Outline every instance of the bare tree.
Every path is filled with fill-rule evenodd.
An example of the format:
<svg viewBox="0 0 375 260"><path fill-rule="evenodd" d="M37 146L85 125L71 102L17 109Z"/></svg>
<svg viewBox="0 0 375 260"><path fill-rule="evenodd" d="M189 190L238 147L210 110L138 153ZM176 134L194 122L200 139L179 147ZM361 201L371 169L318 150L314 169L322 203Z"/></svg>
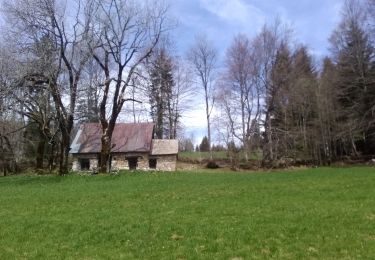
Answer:
<svg viewBox="0 0 375 260"><path fill-rule="evenodd" d="M77 103L78 103L77 107L76 120L81 123L86 122L99 122L99 101L101 93L101 89L96 86L100 85L103 80L103 76L101 68L93 58L90 59L83 72L79 92L78 99Z"/></svg>
<svg viewBox="0 0 375 260"><path fill-rule="evenodd" d="M323 68L319 78L319 83L316 89L317 111L317 137L316 141L319 147L318 159L321 164L329 164L337 158L338 147L340 138L339 133L340 124L338 124L337 119L339 118L340 110L338 109L339 105L337 98L338 95L336 86L337 76L337 70L331 59L325 58L323 61Z"/></svg>
<svg viewBox="0 0 375 260"><path fill-rule="evenodd" d="M179 133L182 129L180 129L184 127L181 121L182 116L188 111L192 109L193 105L193 94L197 90L191 78L192 73L189 68L179 57L175 57L174 60L173 72L175 84L172 90L172 99L171 103L172 105L169 113L169 117L170 125L173 126L172 129L171 137L177 138Z"/></svg>
<svg viewBox="0 0 375 260"><path fill-rule="evenodd" d="M237 154L234 148L236 148L235 143L235 138L234 133L235 131L234 122L238 121L238 111L236 111L237 106L236 106L230 101L235 100L231 96L232 93L225 87L220 87L221 89L217 96L217 101L216 105L218 109L218 113L213 119L213 127L215 130L217 142L224 144L227 150L227 156L231 162L231 166L233 169L237 168L238 158Z"/></svg>
<svg viewBox="0 0 375 260"><path fill-rule="evenodd" d="M49 85L49 80L46 76L51 68L54 68L55 62L50 39L45 36L30 44L27 55L18 57L14 57L13 61L17 69L14 75L17 78L12 87L12 98L17 102L14 111L18 113L22 119L24 126L23 135L27 144L24 148L25 150L25 159L29 157L33 157L34 154L26 151L31 148L35 148L36 169L43 169L46 155L48 154L48 161L49 169L52 170L55 159L56 147L60 139L60 135L56 134L58 130L57 118Z"/></svg>
<svg viewBox="0 0 375 260"><path fill-rule="evenodd" d="M288 43L290 35L290 29L285 26L277 19L272 26L264 25L261 32L254 38L253 43L254 52L256 55L254 58L254 62L257 78L255 83L262 94L264 103L264 120L263 157L263 165L267 165L276 158L274 148L275 147L272 123L272 115L277 95L277 86L273 85L271 76L273 67L275 65L277 54L281 46L282 46Z"/></svg>
<svg viewBox="0 0 375 260"><path fill-rule="evenodd" d="M372 37L373 44L375 44L375 0L369 0L367 1L368 5L368 13L369 25Z"/></svg>
<svg viewBox="0 0 375 260"><path fill-rule="evenodd" d="M215 100L214 86L213 82L217 59L217 52L211 43L205 36L201 35L202 36L196 36L195 41L193 45L188 52L187 56L190 63L191 63L196 74L204 91L205 108L207 123L207 128L208 142L210 149L210 157L212 160L211 137L211 115L213 108Z"/></svg>
<svg viewBox="0 0 375 260"><path fill-rule="evenodd" d="M248 160L249 156L251 140L254 130L252 127L252 122L259 120L261 109L261 105L260 101L261 97L261 93L257 84L257 76L254 64L255 58L251 44L248 38L244 35L240 34L234 38L233 42L227 51L226 58L226 70L223 79L224 88L223 86L220 90L225 92L221 94L221 103L224 107L224 111L228 118L230 123L232 133L242 144L246 160ZM238 120L234 119L234 115L237 111L240 115Z"/></svg>
<svg viewBox="0 0 375 260"><path fill-rule="evenodd" d="M30 127L26 126L25 132L31 132L31 139L36 139L37 144L36 151L36 169L43 169L46 150L50 153L48 155L49 169L51 170L53 166L56 143L56 118L54 115L54 110L52 107L52 100L45 77L41 77L31 74L24 77L17 85L19 89L13 96L20 105L20 109L15 109L20 115L27 118L27 124L35 125L36 127ZM31 129L36 128L35 132ZM46 148L48 143L48 150Z"/></svg>
<svg viewBox="0 0 375 260"><path fill-rule="evenodd" d="M89 57L83 43L87 37L88 27L89 23L85 23L81 20L82 14L82 5L81 1L73 2L69 2L69 8L75 11L75 15L69 16L65 13L68 3L58 3L53 0L15 0L4 3L5 12L8 18L8 23L12 25L10 30L16 37L19 48L26 52L31 49L39 42L43 40L46 44L45 51L50 53L49 58L52 59L53 66L43 71L37 71L32 73L44 78L50 89L54 103L59 127L61 134L61 144L59 173L62 175L68 173L68 157L70 146L71 133L73 126L77 100L78 86L82 71Z"/></svg>
<svg viewBox="0 0 375 260"><path fill-rule="evenodd" d="M23 128L22 120L18 117L14 110L16 102L12 97L13 88L12 87L16 80L17 79L14 74L16 67L12 59L11 53L9 51L1 42L0 47L0 175L6 176L10 172L17 170L17 157L22 154L16 152L17 146L20 146L20 136L16 134Z"/></svg>
<svg viewBox="0 0 375 260"><path fill-rule="evenodd" d="M100 101L100 120L102 128L100 170L105 173L109 170L110 152L112 147L111 140L115 125L118 117L126 101L134 101L133 97L127 97L127 90L132 83L137 71L143 61L150 55L157 44L161 35L167 28L166 18L168 8L164 5L154 2L150 2L142 3L129 0L122 1L116 0L110 0L102 1L94 0L90 2L90 10L94 10L92 17L95 21L92 25L92 39L89 44L93 57L100 66L104 74L105 79L102 85L102 97Z"/></svg>

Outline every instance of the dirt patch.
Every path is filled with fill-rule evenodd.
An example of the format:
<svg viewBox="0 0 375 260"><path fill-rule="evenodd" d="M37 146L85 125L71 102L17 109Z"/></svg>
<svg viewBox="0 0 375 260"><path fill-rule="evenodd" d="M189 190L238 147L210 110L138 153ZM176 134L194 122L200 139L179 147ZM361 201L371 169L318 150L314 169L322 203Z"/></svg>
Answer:
<svg viewBox="0 0 375 260"><path fill-rule="evenodd" d="M202 169L205 168L201 165L196 163L191 163L178 161L177 164L177 170L195 170Z"/></svg>

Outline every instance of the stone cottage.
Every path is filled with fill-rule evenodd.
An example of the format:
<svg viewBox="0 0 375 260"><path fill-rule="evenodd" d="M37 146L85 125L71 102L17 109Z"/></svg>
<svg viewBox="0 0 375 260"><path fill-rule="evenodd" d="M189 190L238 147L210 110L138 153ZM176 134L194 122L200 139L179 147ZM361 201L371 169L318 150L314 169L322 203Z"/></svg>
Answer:
<svg viewBox="0 0 375 260"><path fill-rule="evenodd" d="M112 144L110 165L110 169L149 170L174 171L176 169L176 165L178 150L178 140L153 139L154 135L154 123L119 123L115 126L112 138ZM71 145L70 153L73 158L73 171L79 171L94 170L98 168L100 160L101 140L101 134L102 132L100 123L87 123L81 125Z"/></svg>

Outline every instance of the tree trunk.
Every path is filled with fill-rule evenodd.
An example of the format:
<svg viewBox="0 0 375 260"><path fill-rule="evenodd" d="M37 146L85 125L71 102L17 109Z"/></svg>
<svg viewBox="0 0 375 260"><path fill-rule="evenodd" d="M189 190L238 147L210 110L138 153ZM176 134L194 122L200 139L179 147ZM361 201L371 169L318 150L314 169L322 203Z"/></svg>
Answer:
<svg viewBox="0 0 375 260"><path fill-rule="evenodd" d="M211 116L207 115L207 120L208 136L209 151L210 155L210 160L214 159L213 158L212 150L211 145L211 134L210 121L210 117Z"/></svg>
<svg viewBox="0 0 375 260"><path fill-rule="evenodd" d="M242 136L243 148L244 152L245 160L248 161L248 146L246 130L245 119L245 102L244 98L243 89L244 88L242 85L241 90L241 114L242 132Z"/></svg>
<svg viewBox="0 0 375 260"><path fill-rule="evenodd" d="M54 156L55 150L55 145L54 141L51 145L50 153L48 157L48 168L50 172L52 171L55 158L55 154Z"/></svg>
<svg viewBox="0 0 375 260"><path fill-rule="evenodd" d="M45 145L46 141L45 140L45 136L40 132L39 136L40 139L38 143L37 149L36 160L36 169L43 169L43 165L45 150Z"/></svg>
<svg viewBox="0 0 375 260"><path fill-rule="evenodd" d="M43 169L43 165L45 149L45 140L43 139L38 142L36 158L36 169Z"/></svg>
<svg viewBox="0 0 375 260"><path fill-rule="evenodd" d="M263 158L262 162L263 166L267 167L270 166L270 165L273 160L273 153L272 149L273 149L272 139L272 135L271 130L272 132L271 124L271 120L269 112L266 113L265 122L265 134L264 139L263 154Z"/></svg>
<svg viewBox="0 0 375 260"><path fill-rule="evenodd" d="M156 134L158 139L163 139L163 135L164 135L163 131L164 123L163 121L164 117L164 109L162 103L162 101L160 101L160 103L156 106L158 106L157 115L157 125Z"/></svg>
<svg viewBox="0 0 375 260"><path fill-rule="evenodd" d="M207 84L206 82L205 88L205 92L206 110L207 126L208 138L209 152L210 156L210 160L214 159L213 158L212 150L211 145L211 132L210 117L210 113L208 92L207 88Z"/></svg>
<svg viewBox="0 0 375 260"><path fill-rule="evenodd" d="M61 176L69 173L68 163L69 163L70 140L70 137L73 126L73 117L71 114L66 121L65 119L62 123L60 120L60 128L62 136L61 148L60 153L60 162L59 175Z"/></svg>
<svg viewBox="0 0 375 260"><path fill-rule="evenodd" d="M5 150L3 146L3 139L4 138L0 137L0 152L1 150L0 155L0 171L3 173L0 175L5 176L6 176L6 172L5 165L6 162L5 157Z"/></svg>
<svg viewBox="0 0 375 260"><path fill-rule="evenodd" d="M177 133L178 121L178 117L179 119L177 110L176 108L176 112L174 116L173 131L173 139L176 139L177 137Z"/></svg>
<svg viewBox="0 0 375 260"><path fill-rule="evenodd" d="M110 160L111 144L111 140L112 139L109 137L113 135L105 134L109 132L107 131L105 131L102 136L101 140L102 150L101 148L100 163L100 172L102 173L106 173L110 171Z"/></svg>
<svg viewBox="0 0 375 260"><path fill-rule="evenodd" d="M102 148L101 146L100 163L100 172L103 173L109 173L110 171L110 164L112 144L111 143L112 136L115 126L117 117L113 117L108 123L105 119L103 120L102 121L102 128L103 133L101 138L101 142Z"/></svg>
<svg viewBox="0 0 375 260"><path fill-rule="evenodd" d="M62 176L69 173L68 165L68 161L70 148L70 131L68 132L63 131L62 135L62 139L60 152L60 156L59 175Z"/></svg>

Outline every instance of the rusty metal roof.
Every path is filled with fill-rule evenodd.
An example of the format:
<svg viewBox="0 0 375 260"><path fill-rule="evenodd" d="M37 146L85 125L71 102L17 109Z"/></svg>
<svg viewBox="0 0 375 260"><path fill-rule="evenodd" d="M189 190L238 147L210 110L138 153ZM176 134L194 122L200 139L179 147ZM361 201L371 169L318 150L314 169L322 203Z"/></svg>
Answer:
<svg viewBox="0 0 375 260"><path fill-rule="evenodd" d="M136 152L150 152L154 125L153 123L116 123L112 137L112 147L111 152L119 153ZM102 131L100 123L86 123L81 126L76 135L71 145L70 153L99 153L101 150L101 141Z"/></svg>

